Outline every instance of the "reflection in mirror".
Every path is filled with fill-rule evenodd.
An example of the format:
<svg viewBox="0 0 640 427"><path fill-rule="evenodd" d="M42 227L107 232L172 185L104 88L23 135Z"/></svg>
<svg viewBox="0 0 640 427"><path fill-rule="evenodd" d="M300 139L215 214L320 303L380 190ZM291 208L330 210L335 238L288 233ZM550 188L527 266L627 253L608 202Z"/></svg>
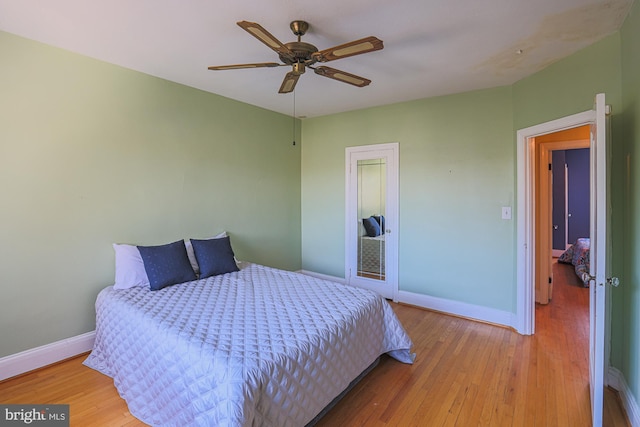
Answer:
<svg viewBox="0 0 640 427"><path fill-rule="evenodd" d="M386 168L385 159L358 160L357 208L359 224L357 235L358 243L357 247L358 253L358 276L385 281L385 218L386 182Z"/></svg>

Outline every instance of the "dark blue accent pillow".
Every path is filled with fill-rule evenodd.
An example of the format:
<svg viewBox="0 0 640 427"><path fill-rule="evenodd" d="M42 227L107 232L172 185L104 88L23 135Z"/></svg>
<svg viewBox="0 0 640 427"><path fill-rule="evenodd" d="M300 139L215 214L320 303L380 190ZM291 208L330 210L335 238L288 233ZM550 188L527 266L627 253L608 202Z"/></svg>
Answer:
<svg viewBox="0 0 640 427"><path fill-rule="evenodd" d="M230 242L229 236L220 238L203 240L191 239L191 241L195 256L200 269L200 279L208 277L232 272L239 271Z"/></svg>
<svg viewBox="0 0 640 427"><path fill-rule="evenodd" d="M188 258L185 245L183 239L169 244L156 246L137 246L139 251L149 280L151 290L155 291L171 285L196 280L197 278Z"/></svg>
<svg viewBox="0 0 640 427"><path fill-rule="evenodd" d="M383 215L378 216L374 215L373 218L377 221L379 225L381 230L381 234L385 234L385 219Z"/></svg>
<svg viewBox="0 0 640 427"><path fill-rule="evenodd" d="M367 234L368 237L375 237L380 235L381 231L379 223L375 220L373 216L371 216L371 217L363 219L363 225Z"/></svg>

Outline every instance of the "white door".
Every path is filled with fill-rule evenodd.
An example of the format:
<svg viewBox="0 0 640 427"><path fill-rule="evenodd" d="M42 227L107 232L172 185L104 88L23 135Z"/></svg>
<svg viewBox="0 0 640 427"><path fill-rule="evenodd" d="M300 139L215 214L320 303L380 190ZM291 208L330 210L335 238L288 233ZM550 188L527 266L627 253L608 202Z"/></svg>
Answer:
<svg viewBox="0 0 640 427"><path fill-rule="evenodd" d="M590 232L591 239L590 256L590 324L590 379L592 414L593 426L602 426L606 357L606 315L607 283L618 285L616 278L609 279L610 275L607 251L610 245L610 236L608 232L611 220L608 216L610 204L608 193L608 182L609 174L608 170L609 156L607 134L605 94L597 94L595 100L595 120L591 126L591 209Z"/></svg>
<svg viewBox="0 0 640 427"><path fill-rule="evenodd" d="M376 291L388 299L397 300L398 284L398 175L399 143L390 143L346 148L346 206L345 277L348 284Z"/></svg>

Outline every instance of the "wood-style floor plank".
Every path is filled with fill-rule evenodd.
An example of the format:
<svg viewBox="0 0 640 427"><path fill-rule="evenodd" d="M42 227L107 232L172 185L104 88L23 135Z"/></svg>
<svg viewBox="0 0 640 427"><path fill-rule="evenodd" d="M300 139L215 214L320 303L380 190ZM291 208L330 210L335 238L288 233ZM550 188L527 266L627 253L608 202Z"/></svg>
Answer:
<svg viewBox="0 0 640 427"><path fill-rule="evenodd" d="M509 329L450 316L405 305L391 304L413 341L417 359L413 365L405 365L384 355L377 367L359 383L318 423L318 427L345 426L591 426L588 375L588 290L580 286L570 266L554 265L554 283L553 298L550 304L536 307L536 334L526 338ZM145 425L130 414L125 403L118 394L111 379L82 365L84 355L0 383L0 403L69 403L71 426L140 426ZM615 392L608 390L605 394L605 426L630 426Z"/></svg>

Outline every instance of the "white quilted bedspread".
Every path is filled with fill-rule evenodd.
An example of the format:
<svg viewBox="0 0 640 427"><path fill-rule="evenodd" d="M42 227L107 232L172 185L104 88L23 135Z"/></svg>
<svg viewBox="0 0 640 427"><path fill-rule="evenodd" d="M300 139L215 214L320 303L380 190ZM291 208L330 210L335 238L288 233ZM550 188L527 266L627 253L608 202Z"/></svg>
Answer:
<svg viewBox="0 0 640 427"><path fill-rule="evenodd" d="M303 426L310 421L380 355L386 352L404 363L412 363L414 355L410 353L412 343L387 301L376 293L296 273L250 264L237 272L172 286L153 292L143 287L115 291L111 286L101 291L96 302L97 321L95 346L84 364L113 378L116 387L134 416L153 426Z"/></svg>

